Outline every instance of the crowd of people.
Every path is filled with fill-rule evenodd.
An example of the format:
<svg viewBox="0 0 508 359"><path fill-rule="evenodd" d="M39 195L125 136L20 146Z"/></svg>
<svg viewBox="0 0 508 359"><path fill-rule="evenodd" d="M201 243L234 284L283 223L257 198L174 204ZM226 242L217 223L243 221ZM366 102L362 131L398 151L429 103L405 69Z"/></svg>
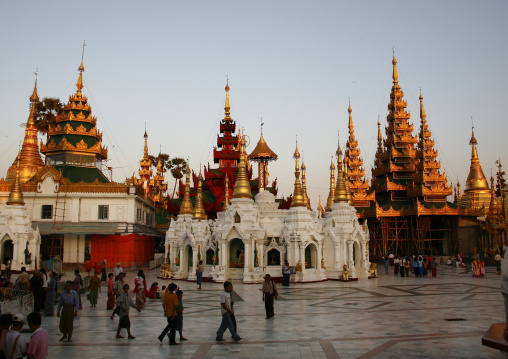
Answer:
<svg viewBox="0 0 508 359"><path fill-rule="evenodd" d="M386 274L389 274L389 267L392 266L393 268L394 275L399 275L402 277L408 277L413 274L416 277L427 277L431 273L432 277L437 277L437 263L431 255L425 257L421 255L405 256L397 256L390 254L389 256L381 258L381 262L384 267Z"/></svg>

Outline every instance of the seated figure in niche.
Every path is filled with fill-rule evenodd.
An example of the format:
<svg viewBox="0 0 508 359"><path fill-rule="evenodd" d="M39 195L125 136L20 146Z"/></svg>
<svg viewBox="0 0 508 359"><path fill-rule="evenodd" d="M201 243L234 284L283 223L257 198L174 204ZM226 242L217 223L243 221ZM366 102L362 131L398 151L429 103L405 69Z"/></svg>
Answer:
<svg viewBox="0 0 508 359"><path fill-rule="evenodd" d="M271 251L268 254L268 265L280 265L280 257L277 252Z"/></svg>

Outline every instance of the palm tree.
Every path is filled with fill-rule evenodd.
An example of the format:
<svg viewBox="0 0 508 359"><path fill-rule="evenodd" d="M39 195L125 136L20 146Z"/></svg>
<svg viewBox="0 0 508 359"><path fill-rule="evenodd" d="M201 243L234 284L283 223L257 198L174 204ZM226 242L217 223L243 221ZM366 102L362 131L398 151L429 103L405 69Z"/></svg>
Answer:
<svg viewBox="0 0 508 359"><path fill-rule="evenodd" d="M176 157L171 160L171 165L170 170L172 175L175 179L175 183L172 198L174 197L177 183L179 179L181 179L186 171L187 167L187 162L182 158L178 158Z"/></svg>
<svg viewBox="0 0 508 359"><path fill-rule="evenodd" d="M171 169L171 162L170 158L168 154L161 153L157 156L153 156L149 155L148 157L151 162L153 167L157 168L158 162L160 158L163 172L167 172L166 171Z"/></svg>
<svg viewBox="0 0 508 359"><path fill-rule="evenodd" d="M58 98L52 98L44 97L43 100L36 103L35 114L34 122L37 130L43 134L48 134L49 126L56 123L57 116L61 115L63 112L63 105Z"/></svg>

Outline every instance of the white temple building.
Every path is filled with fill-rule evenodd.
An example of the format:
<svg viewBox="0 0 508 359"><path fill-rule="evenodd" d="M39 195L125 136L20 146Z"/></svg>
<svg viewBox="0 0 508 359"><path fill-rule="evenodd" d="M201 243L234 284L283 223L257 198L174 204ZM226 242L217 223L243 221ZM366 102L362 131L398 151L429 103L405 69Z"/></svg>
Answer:
<svg viewBox="0 0 508 359"><path fill-rule="evenodd" d="M351 204L342 169L342 153L339 146L337 164L338 172L333 205L330 212L320 213L311 210L305 187L305 167L302 163L302 177L300 181L299 151L295 150L295 185L290 209L280 209L272 192L260 190L253 200L250 185L246 172L245 138L240 134L240 160L238 174L230 204L226 199L226 210L219 213L216 220L207 220L202 205L201 173L198 179L198 190L194 210L190 201L190 174L187 166L185 194L177 220L172 220L166 235L166 258L170 259L168 264L176 279L195 280L196 267L201 259L205 265L204 277L212 278L216 283L228 280L241 280L245 283L260 283L267 272L273 277L282 277L281 267L286 259L293 268L292 282L312 282L333 279L341 279L345 266L351 279L368 278L370 265L368 248L369 234L367 226L359 224L355 209Z"/></svg>

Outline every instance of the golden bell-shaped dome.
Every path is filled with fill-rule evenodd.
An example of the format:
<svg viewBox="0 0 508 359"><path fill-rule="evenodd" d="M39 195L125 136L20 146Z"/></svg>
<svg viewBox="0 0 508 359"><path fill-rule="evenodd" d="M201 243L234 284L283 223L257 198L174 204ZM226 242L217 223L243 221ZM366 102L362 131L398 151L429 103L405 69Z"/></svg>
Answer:
<svg viewBox="0 0 508 359"><path fill-rule="evenodd" d="M190 174L189 163L187 163L186 174L186 184L185 188L184 197L181 204L179 214L182 215L193 215L193 207L190 198Z"/></svg>
<svg viewBox="0 0 508 359"><path fill-rule="evenodd" d="M239 133L240 157L240 162L238 168L238 172L235 184L233 193L232 198L247 198L252 199L252 194L250 184L247 174L247 170L245 148L246 143L245 136Z"/></svg>

